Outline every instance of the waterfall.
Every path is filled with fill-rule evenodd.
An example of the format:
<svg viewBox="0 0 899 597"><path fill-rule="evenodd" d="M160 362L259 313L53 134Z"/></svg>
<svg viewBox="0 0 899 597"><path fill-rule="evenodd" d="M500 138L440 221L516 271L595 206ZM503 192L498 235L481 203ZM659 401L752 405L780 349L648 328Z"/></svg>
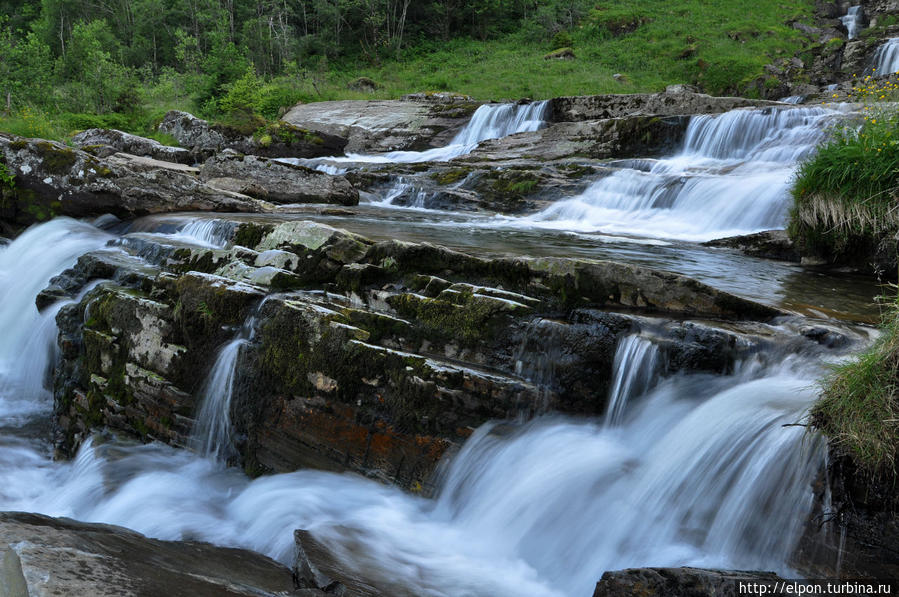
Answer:
<svg viewBox="0 0 899 597"><path fill-rule="evenodd" d="M436 499L424 499L362 477L307 470L252 479L212 459L157 443L86 441L72 462L53 461L45 445L23 438L15 417L49 416L50 403L46 400L29 412L21 412L19 390L0 383L0 409L5 421L0 439L0 510L28 511L126 526L154 537L173 540L192 539L257 550L290 565L294 556L293 529L309 529L363 576L400 594L487 597L566 597L589 594L603 571L635 566L693 566L773 570L795 577L787 564L813 501L812 484L823 462L823 442L800 427L784 427L801 419L815 397L813 382L819 373L816 361L792 359L726 376L688 373L650 382L647 340L631 336L621 342L616 369L621 378L616 394L641 403L614 427L598 422L544 416L526 424L487 424L477 429L448 465ZM72 265L81 253L102 247L110 237L85 224L62 218L28 231L0 251L0 297L4 302L0 370L21 385L38 386L41 375L21 371L48 351L54 308L39 314L33 300L50 278ZM234 340L222 350L207 385L212 402L218 401L209 433L197 431L197 437L210 438L207 454L223 454L229 408L222 399L232 387L240 343L252 340L253 316ZM34 346L26 344L33 335L43 339ZM47 360L35 368L45 372Z"/></svg>
<svg viewBox="0 0 899 597"><path fill-rule="evenodd" d="M783 227L789 204L789 188L797 162L812 153L825 134L826 125L840 115L839 111L816 107L741 109L718 115L698 115L690 119L681 151L672 157L655 161L648 169L621 168L594 183L579 195L553 204L541 212L519 220L519 225L586 232L623 233L698 241Z"/></svg>
<svg viewBox="0 0 899 597"><path fill-rule="evenodd" d="M549 101L539 101L525 104L486 104L481 106L476 110L468 124L459 132L450 144L465 147L475 146L484 140L500 138L518 133L536 131L544 126L549 105Z"/></svg>
<svg viewBox="0 0 899 597"><path fill-rule="evenodd" d="M846 27L848 35L848 39L852 40L856 38L861 27L861 25L864 15L862 6L856 5L849 8L845 16L840 17L842 24Z"/></svg>
<svg viewBox="0 0 899 597"><path fill-rule="evenodd" d="M234 452L231 436L231 406L234 389L234 384L238 371L237 366L241 348L253 339L257 316L264 300L243 325L236 338L222 347L199 395L199 405L192 435L192 443L199 453L216 461L226 461Z"/></svg>
<svg viewBox="0 0 899 597"><path fill-rule="evenodd" d="M434 161L446 161L471 152L482 141L499 138L518 133L535 131L545 126L550 104L548 100L519 104L486 104L479 106L463 129L459 132L447 146L421 151L397 151L380 154L358 154L350 153L345 156L307 159L297 158L280 158L280 161L307 166L330 174L347 172L347 168L341 164L364 164L416 163Z"/></svg>
<svg viewBox="0 0 899 597"><path fill-rule="evenodd" d="M884 76L893 74L899 72L899 38L890 38L876 50L873 59L876 76Z"/></svg>
<svg viewBox="0 0 899 597"><path fill-rule="evenodd" d="M225 247L233 235L236 225L232 222L216 219L197 219L189 222L180 228L174 236L183 238L191 242L215 248L220 248Z"/></svg>
<svg viewBox="0 0 899 597"><path fill-rule="evenodd" d="M621 339L618 346L613 363L613 378L605 418L605 424L609 426L619 425L623 420L628 401L644 394L655 383L658 373L657 369L658 361L658 349L651 341L638 335L630 335Z"/></svg>

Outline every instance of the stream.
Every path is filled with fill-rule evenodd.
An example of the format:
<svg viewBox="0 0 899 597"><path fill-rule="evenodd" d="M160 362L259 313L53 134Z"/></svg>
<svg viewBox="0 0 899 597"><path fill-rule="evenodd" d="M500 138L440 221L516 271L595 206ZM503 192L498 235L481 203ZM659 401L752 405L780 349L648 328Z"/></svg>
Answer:
<svg viewBox="0 0 899 597"><path fill-rule="evenodd" d="M546 414L528 422L494 422L483 425L440 469L433 498L419 497L357 475L306 470L251 479L223 463L230 447L227 407L239 352L253 342L254 318L223 348L202 390L194 452L156 443L144 445L98 432L70 462L52 459L52 395L45 383L57 357L55 317L61 302L39 314L33 301L50 279L72 265L80 255L130 236L202 246L223 246L223 232L232 222L312 219L373 238L426 241L484 256L505 254L617 260L677 272L730 292L829 323L856 337L869 335L862 323L877 320L876 285L859 277L813 271L797 265L748 257L731 250L706 247L696 241L784 226L789 186L797 161L810 154L827 126L845 110L801 107L766 110L740 110L713 117L693 117L684 146L669 157L623 164L616 172L590 182L580 195L563 199L537 212L513 217L394 206L384 195L344 211L297 205L266 215L172 214L100 228L63 217L30 229L0 251L0 295L4 336L0 344L0 508L118 524L161 539L195 539L256 550L291 566L294 555L293 529L308 529L356 571L401 595L459 596L588 596L604 571L637 566L691 566L771 570L795 578L789 560L813 503L812 486L825 457L824 441L798 426L815 397L815 383L830 358L823 349L774 345L739 362L731 374L659 374L663 364L650 336L627 336L619 344L608 415L591 420ZM481 110L447 149L318 161L320 169L361 167L379 160L428 162L462 157L482 140L540 128L543 107L534 104ZM536 362L551 356L529 355Z"/></svg>

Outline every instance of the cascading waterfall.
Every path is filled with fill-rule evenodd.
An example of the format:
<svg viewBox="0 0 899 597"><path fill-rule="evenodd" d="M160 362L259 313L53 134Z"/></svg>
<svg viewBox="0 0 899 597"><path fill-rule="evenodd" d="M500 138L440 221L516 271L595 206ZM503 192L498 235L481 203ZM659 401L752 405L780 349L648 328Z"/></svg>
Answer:
<svg viewBox="0 0 899 597"><path fill-rule="evenodd" d="M622 233L700 241L725 236L783 227L789 203L789 186L797 161L811 154L825 135L826 125L842 113L836 110L814 107L733 110L719 115L700 115L691 118L681 151L673 157L650 162L648 167L621 168L594 183L578 196L555 203L543 211L526 218L498 218L497 223L589 232Z"/></svg>
<svg viewBox="0 0 899 597"><path fill-rule="evenodd" d="M649 340L638 335L626 336L620 340L613 363L613 376L605 418L605 425L610 426L619 425L622 421L629 401L634 398L645 394L657 379L659 354L658 348Z"/></svg>
<svg viewBox="0 0 899 597"><path fill-rule="evenodd" d="M242 347L253 340L257 316L264 300L244 324L234 340L222 347L202 389L199 396L199 406L191 440L195 448L199 453L216 461L226 461L234 452L231 436L231 405L233 396L235 379L238 372L238 361Z"/></svg>
<svg viewBox="0 0 899 597"><path fill-rule="evenodd" d="M849 41L855 39L858 35L864 18L863 7L859 5L849 7L846 15L840 17L842 24L846 27Z"/></svg>
<svg viewBox="0 0 899 597"><path fill-rule="evenodd" d="M631 359L645 362L644 338L630 337L621 346L622 395L629 396L628 417L616 426L548 417L523 425L486 425L478 429L446 469L436 500L423 499L357 476L307 470L249 480L241 472L190 452L161 445L87 441L72 462L53 462L34 441L16 440L20 428L5 428L0 445L0 509L28 511L122 525L161 539L195 539L254 549L289 564L294 555L293 529L307 528L366 577L401 594L559 597L588 595L604 570L646 565L684 565L777 570L791 575L786 564L813 500L811 485L823 461L823 447L802 428L783 426L798 421L814 398L814 363L783 358L778 365L728 376L682 375L660 380L637 401L637 379L649 379ZM38 383L13 366L19 357L28 361L48 346L27 347L26 339L53 320L52 309L38 315L33 299L51 277L72 264L80 253L103 246L109 236L72 220L57 220L31 230L0 251L0 287L7 331L0 346L2 369L23 383ZM17 394L1 387L0 413L13 412ZM48 418L50 406L45 400L39 410ZM248 340L253 327L250 321L242 333ZM223 371L231 355L219 358Z"/></svg>
<svg viewBox="0 0 899 597"><path fill-rule="evenodd" d="M884 76L899 72L899 38L890 38L877 49L873 57L875 72L876 76Z"/></svg>
<svg viewBox="0 0 899 597"><path fill-rule="evenodd" d="M523 104L486 104L479 106L469 121L447 146L423 151L398 151L381 154L347 154L346 156L308 159L284 158L280 161L304 165L331 174L344 173L347 169L340 164L414 163L434 161L445 161L471 152L480 142L523 132L535 131L545 126L550 103L545 100Z"/></svg>

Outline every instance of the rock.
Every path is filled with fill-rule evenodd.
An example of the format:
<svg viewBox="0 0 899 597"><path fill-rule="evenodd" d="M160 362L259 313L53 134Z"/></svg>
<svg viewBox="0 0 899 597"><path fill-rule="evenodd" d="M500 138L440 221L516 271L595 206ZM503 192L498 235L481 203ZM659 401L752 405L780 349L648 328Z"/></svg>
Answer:
<svg viewBox="0 0 899 597"><path fill-rule="evenodd" d="M376 90L381 86L370 78L362 76L351 81L347 84L347 88L351 90L366 92L372 92Z"/></svg>
<svg viewBox="0 0 899 597"><path fill-rule="evenodd" d="M28 224L57 216L88 217L110 214L123 218L132 218L153 213L180 211L222 211L237 212L260 211L264 204L247 196L215 189L200 181L196 175L197 170L184 165L118 153L105 158L98 158L86 152L54 142L0 134L0 155L15 176L15 186L10 193L11 197L0 214L3 220L20 224Z"/></svg>
<svg viewBox="0 0 899 597"><path fill-rule="evenodd" d="M761 107L782 105L774 102L733 97L716 97L681 89L673 89L664 93L646 94L635 94L559 97L551 100L554 122L575 122L637 116L642 115L665 116L720 113L743 107Z"/></svg>
<svg viewBox="0 0 899 597"><path fill-rule="evenodd" d="M612 74L612 78L618 82L624 84L629 83L629 80L627 76L623 74L619 73Z"/></svg>
<svg viewBox="0 0 899 597"><path fill-rule="evenodd" d="M243 155L227 150L214 156L205 162L200 172L200 178L213 187L222 190L240 193L278 204L307 203L326 203L342 205L356 205L359 201L359 192L342 176L334 176L305 167L249 155Z"/></svg>
<svg viewBox="0 0 899 597"><path fill-rule="evenodd" d="M342 154L346 144L346 139L323 133L297 127L283 121L267 124L262 121L250 131L242 131L224 126L213 125L188 113L174 110L167 113L158 127L159 131L173 136L182 147L187 147L202 160L224 149L231 149L237 152L269 157L284 157L307 158Z"/></svg>
<svg viewBox="0 0 899 597"><path fill-rule="evenodd" d="M0 513L0 555L4 564L0 568L0 592L11 597L48 597L60 595L80 595L96 597L148 597L162 595L190 595L198 597L257 597L290 595L295 588L290 570L267 557L246 550L217 547L206 543L163 541L148 538L131 530L111 525L84 523L68 519L21 513Z"/></svg>
<svg viewBox="0 0 899 597"><path fill-rule="evenodd" d="M554 123L538 131L522 133L485 141L467 156L460 158L458 162L475 164L483 160L511 160L524 158L542 160L557 160L584 156L595 159L638 157L650 157L654 155L663 155L682 142L690 119L683 117L630 116L597 120Z"/></svg>
<svg viewBox="0 0 899 597"><path fill-rule="evenodd" d="M706 246L732 248L751 256L799 263L800 259L799 252L785 230L770 230L752 234L718 239L702 243Z"/></svg>
<svg viewBox="0 0 899 597"><path fill-rule="evenodd" d="M358 153L400 150L416 150L444 146L464 124L480 104L462 96L444 95L435 95L420 99L358 101L354 100L331 101L297 105L282 118L286 123L321 133L340 136L349 139L345 151Z"/></svg>
<svg viewBox="0 0 899 597"><path fill-rule="evenodd" d="M899 500L895 491L896 475L886 472L874 475L857 465L850 454L831 442L826 466L812 488L814 492L814 504L805 524L804 531L790 562L800 573L811 578L895 579L899 573Z"/></svg>
<svg viewBox="0 0 899 597"><path fill-rule="evenodd" d="M190 148L194 152L211 153L226 147L226 140L223 134L213 129L207 121L198 118L187 112L173 110L168 112L158 126L159 132L172 135L182 147Z"/></svg>
<svg viewBox="0 0 899 597"><path fill-rule="evenodd" d="M63 307L57 318L62 358L53 383L61 453L70 453L94 428L104 427L147 440L186 445L197 405L194 396L219 351L252 314L257 322L253 338L240 352L231 410L237 458L251 475L306 467L354 471L425 494L439 459L485 421L547 411L598 415L605 410L617 345L624 334L643 332L653 337L665 362L658 375L687 371L728 371L738 357L758 349L749 319L768 319L782 312L710 288L684 276L613 262L557 258L483 258L425 243L375 242L340 229L309 221L273 222L268 215L264 221L241 221L233 230L231 248L155 247L169 240L145 237L116 244L124 250L151 259L153 266L132 257L86 256L41 294L44 303L74 294L92 278L116 279L91 291L80 302ZM653 318L660 313L699 319L663 324Z"/></svg>
<svg viewBox="0 0 899 597"><path fill-rule="evenodd" d="M348 567L341 564L333 554L309 532L304 530L296 530L294 534L296 549L296 556L293 572L298 587L322 590L326 594L342 597L384 597L398 595L395 591L376 588L367 581L348 571Z"/></svg>
<svg viewBox="0 0 899 597"><path fill-rule="evenodd" d="M134 135L113 129L99 129L95 128L80 133L72 137L72 144L99 157L106 157L116 152L121 152L137 156L144 156L163 161L187 164L193 164L195 160L191 152L184 148L166 146L155 140Z"/></svg>
<svg viewBox="0 0 899 597"><path fill-rule="evenodd" d="M568 47L564 47L566 48L561 48L548 53L544 56L544 60L572 60L576 58L575 54L572 48Z"/></svg>
<svg viewBox="0 0 899 597"><path fill-rule="evenodd" d="M771 572L716 570L683 567L685 568L637 568L605 572L595 588L594 597L735 597L749 593L750 589L741 590L741 586L762 585L769 592L774 592L774 583L783 582L782 578Z"/></svg>

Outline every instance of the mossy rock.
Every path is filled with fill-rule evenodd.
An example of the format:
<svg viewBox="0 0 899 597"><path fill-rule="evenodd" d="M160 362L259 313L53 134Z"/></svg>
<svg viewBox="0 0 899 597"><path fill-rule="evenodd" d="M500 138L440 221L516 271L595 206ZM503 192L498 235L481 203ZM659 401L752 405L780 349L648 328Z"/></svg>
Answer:
<svg viewBox="0 0 899 597"><path fill-rule="evenodd" d="M372 92L380 88L380 85L370 78L365 76L361 76L347 83L347 89L362 92Z"/></svg>
<svg viewBox="0 0 899 597"><path fill-rule="evenodd" d="M52 174L61 175L68 174L77 161L77 155L75 150L47 141L40 141L34 144L36 151L42 160L44 168L48 173Z"/></svg>
<svg viewBox="0 0 899 597"><path fill-rule="evenodd" d="M571 47L563 47L565 48L560 48L544 55L544 60L572 60L576 58L576 55Z"/></svg>

